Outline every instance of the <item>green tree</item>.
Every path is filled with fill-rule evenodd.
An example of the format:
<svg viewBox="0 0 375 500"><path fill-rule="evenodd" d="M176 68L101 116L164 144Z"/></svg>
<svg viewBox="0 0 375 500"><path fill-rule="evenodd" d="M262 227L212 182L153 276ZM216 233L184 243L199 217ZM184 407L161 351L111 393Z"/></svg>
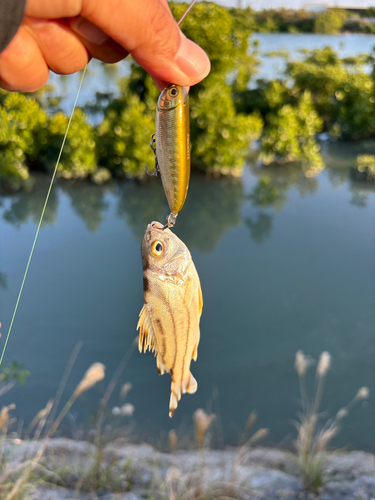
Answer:
<svg viewBox="0 0 375 500"><path fill-rule="evenodd" d="M342 28L347 17L347 13L343 10L339 9L328 9L316 17L314 25L314 32L324 34L335 34L339 33Z"/></svg>

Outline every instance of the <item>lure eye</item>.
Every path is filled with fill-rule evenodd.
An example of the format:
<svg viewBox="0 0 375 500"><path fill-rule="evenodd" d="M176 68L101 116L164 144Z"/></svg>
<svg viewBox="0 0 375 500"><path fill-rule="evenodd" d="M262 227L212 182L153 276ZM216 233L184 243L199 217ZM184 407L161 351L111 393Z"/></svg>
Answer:
<svg viewBox="0 0 375 500"><path fill-rule="evenodd" d="M162 243L159 241L155 241L152 245L151 250L153 255L157 257L161 256L164 251L164 247Z"/></svg>
<svg viewBox="0 0 375 500"><path fill-rule="evenodd" d="M172 88L169 92L170 96L172 97L176 97L178 94L179 93L177 89L176 88Z"/></svg>

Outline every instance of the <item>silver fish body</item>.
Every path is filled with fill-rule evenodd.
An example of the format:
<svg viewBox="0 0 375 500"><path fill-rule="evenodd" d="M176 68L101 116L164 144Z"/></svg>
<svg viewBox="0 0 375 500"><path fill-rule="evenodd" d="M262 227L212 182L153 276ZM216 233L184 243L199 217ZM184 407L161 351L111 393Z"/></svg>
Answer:
<svg viewBox="0 0 375 500"><path fill-rule="evenodd" d="M144 305L141 311L137 329L139 328L139 350L145 352L149 349L155 352L158 370L160 374L170 372L172 380L169 413L172 416L182 395L186 392L193 393L197 391L197 383L190 371L191 358L196 360L200 334L199 323L203 305L203 300L199 277L189 251L183 242L173 233L158 222L154 222L148 225L142 244L143 277L144 283Z"/></svg>

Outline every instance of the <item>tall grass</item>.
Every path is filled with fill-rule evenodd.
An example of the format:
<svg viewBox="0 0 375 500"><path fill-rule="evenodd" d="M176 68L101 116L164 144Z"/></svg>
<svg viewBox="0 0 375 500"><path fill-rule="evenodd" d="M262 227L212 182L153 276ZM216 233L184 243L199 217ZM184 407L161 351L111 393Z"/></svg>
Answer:
<svg viewBox="0 0 375 500"><path fill-rule="evenodd" d="M298 432L295 444L297 462L301 471L305 489L314 493L318 493L320 488L324 485L328 446L333 438L338 434L341 428L342 421L347 415L352 406L359 401L369 397L369 391L367 387L362 387L347 405L339 409L334 418L323 421L323 415L321 411L321 402L326 376L331 366L331 355L325 351L320 356L315 373L314 389L311 397L309 397L306 384L306 374L313 362L312 358L306 355L301 351L297 351L295 359L295 368L299 376L300 394L302 411L299 415L299 421L294 422Z"/></svg>

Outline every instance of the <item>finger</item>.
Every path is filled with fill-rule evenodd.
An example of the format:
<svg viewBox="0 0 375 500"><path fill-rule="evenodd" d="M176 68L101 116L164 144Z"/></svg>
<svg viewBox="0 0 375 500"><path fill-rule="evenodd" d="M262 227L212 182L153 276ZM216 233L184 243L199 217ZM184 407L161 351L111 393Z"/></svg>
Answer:
<svg viewBox="0 0 375 500"><path fill-rule="evenodd" d="M129 51L136 61L140 64L150 73L161 80L186 86L196 83L208 74L210 67L209 61L203 50L183 35L173 18L171 12L158 0L126 0L118 1L116 16L111 15L112 2L108 0L104 2L93 0L86 0L82 11L82 15L101 28Z"/></svg>
<svg viewBox="0 0 375 500"><path fill-rule="evenodd" d="M103 31L92 23L84 18L80 16L69 20L70 26L79 26L79 35L77 32L76 36L80 38L90 52L91 56L106 63L115 63L127 57L128 53L125 49L111 38Z"/></svg>
<svg viewBox="0 0 375 500"><path fill-rule="evenodd" d="M197 83L209 73L210 65L208 58L202 49L185 37L179 29L164 1L158 0L64 0L27 0L26 12L32 16L49 18L82 16L101 29L126 50L150 73L159 79L181 85L187 86ZM75 26L75 31L80 34L79 26Z"/></svg>
<svg viewBox="0 0 375 500"><path fill-rule="evenodd" d="M48 67L40 50L38 45L34 39L22 25L16 35L6 49L0 54L0 78L2 82L1 87L8 89L6 90L31 92L39 89L47 82L49 75Z"/></svg>
<svg viewBox="0 0 375 500"><path fill-rule="evenodd" d="M23 24L38 45L45 60L50 69L59 74L70 74L79 71L84 68L90 59L88 52L85 45L69 27L65 23L58 21L52 21L36 18L31 18L27 16L24 19Z"/></svg>

